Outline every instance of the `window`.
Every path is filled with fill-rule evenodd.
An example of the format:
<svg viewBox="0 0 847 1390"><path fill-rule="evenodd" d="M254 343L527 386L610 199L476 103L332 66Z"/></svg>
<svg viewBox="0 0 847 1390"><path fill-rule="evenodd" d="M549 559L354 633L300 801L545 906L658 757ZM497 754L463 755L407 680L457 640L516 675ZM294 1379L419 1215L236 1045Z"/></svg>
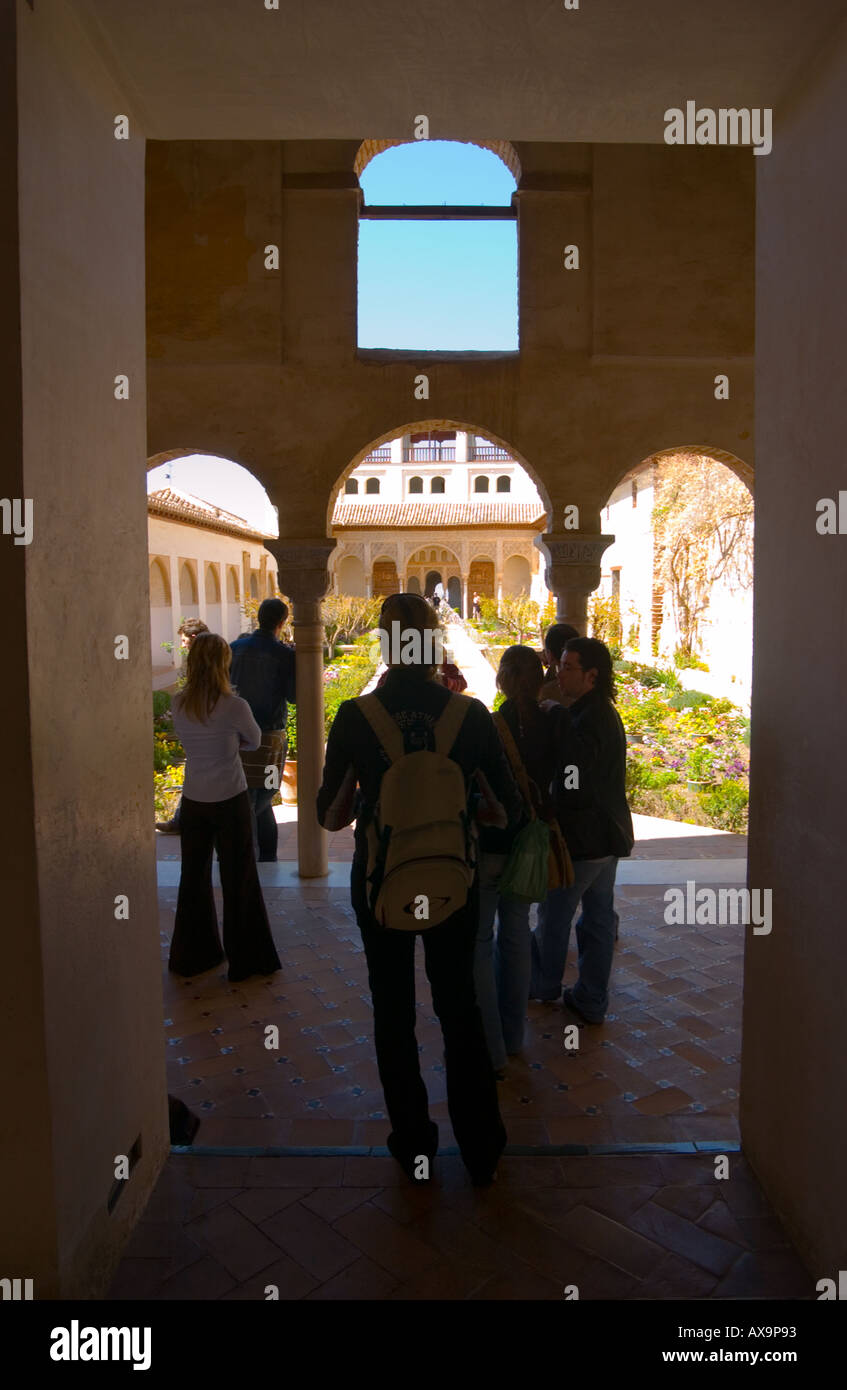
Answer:
<svg viewBox="0 0 847 1390"><path fill-rule="evenodd" d="M479 475L474 479L474 493L489 493L489 480L487 476Z"/></svg>
<svg viewBox="0 0 847 1390"><path fill-rule="evenodd" d="M366 494L379 494L380 490L380 483L378 478L369 478L366 482L365 490Z"/></svg>
<svg viewBox="0 0 847 1390"><path fill-rule="evenodd" d="M354 478L348 478L345 484L345 495L357 495L359 490L358 480Z"/></svg>
<svg viewBox="0 0 847 1390"><path fill-rule="evenodd" d="M496 487L497 493L509 493L511 488L511 479L507 476L504 475L497 478Z"/></svg>
<svg viewBox="0 0 847 1390"><path fill-rule="evenodd" d="M437 140L415 140L381 151L363 167L360 180L365 199L360 211L358 250L358 344L359 348L516 351L518 347L517 297L517 221L511 199L517 180L496 153L470 144Z"/></svg>
<svg viewBox="0 0 847 1390"><path fill-rule="evenodd" d="M445 479L441 476L436 476L431 479L430 488L430 492L433 494L445 494Z"/></svg>
<svg viewBox="0 0 847 1390"><path fill-rule="evenodd" d="M423 494L423 479L419 476L415 476L411 478L410 477L408 490L410 494Z"/></svg>

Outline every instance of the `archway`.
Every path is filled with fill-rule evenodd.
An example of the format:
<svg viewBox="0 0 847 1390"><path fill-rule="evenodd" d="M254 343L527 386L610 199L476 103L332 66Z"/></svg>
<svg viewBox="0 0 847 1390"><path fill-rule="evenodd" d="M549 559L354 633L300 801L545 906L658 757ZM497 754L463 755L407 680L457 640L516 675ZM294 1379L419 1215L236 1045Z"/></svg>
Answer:
<svg viewBox="0 0 847 1390"><path fill-rule="evenodd" d="M392 559L382 558L373 562L372 577L372 596L377 597L385 597L398 591L399 586L396 562Z"/></svg>
<svg viewBox="0 0 847 1390"><path fill-rule="evenodd" d="M362 560L358 556L352 555L342 556L336 567L336 590L340 594L358 597L365 596L366 592L365 572Z"/></svg>
<svg viewBox="0 0 847 1390"><path fill-rule="evenodd" d="M495 598L495 566L492 560L485 558L477 558L472 561L469 572L469 580L468 585L471 599L475 591L482 597Z"/></svg>
<svg viewBox="0 0 847 1390"><path fill-rule="evenodd" d="M374 158L388 149L414 142L404 139L364 139L358 148L353 165L356 176L360 178L367 166ZM511 142L505 140L491 141L474 140L463 142L450 142L470 144L490 151L498 156L515 179L516 183L520 183L521 175L521 165L516 151Z"/></svg>
<svg viewBox="0 0 847 1390"><path fill-rule="evenodd" d="M515 597L525 594L529 595L532 582L532 574L529 561L522 555L511 555L506 560L503 573L503 591L506 596Z"/></svg>
<svg viewBox="0 0 847 1390"><path fill-rule="evenodd" d="M431 570L426 573L424 584L424 595L429 598L433 596L438 585L443 585L441 572L437 570Z"/></svg>

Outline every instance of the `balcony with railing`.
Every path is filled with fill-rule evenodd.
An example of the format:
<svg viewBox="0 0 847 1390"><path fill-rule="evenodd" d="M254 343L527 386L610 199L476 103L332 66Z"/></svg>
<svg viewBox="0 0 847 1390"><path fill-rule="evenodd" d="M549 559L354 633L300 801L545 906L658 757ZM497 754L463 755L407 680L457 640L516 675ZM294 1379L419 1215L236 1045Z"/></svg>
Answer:
<svg viewBox="0 0 847 1390"><path fill-rule="evenodd" d="M457 452L455 444L448 445L433 444L407 446L402 451L402 463L431 463L456 462ZM514 462L513 458L509 451L494 445L468 445L467 462ZM363 464L385 463L391 461L391 449L390 444L373 449L363 460Z"/></svg>

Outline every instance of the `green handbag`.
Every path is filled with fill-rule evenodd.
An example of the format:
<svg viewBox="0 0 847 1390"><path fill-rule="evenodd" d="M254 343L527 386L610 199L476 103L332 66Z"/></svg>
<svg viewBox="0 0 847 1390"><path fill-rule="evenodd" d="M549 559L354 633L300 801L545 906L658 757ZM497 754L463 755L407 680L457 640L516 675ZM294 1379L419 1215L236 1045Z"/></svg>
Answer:
<svg viewBox="0 0 847 1390"><path fill-rule="evenodd" d="M550 836L547 823L536 817L519 832L514 841L500 879L498 889L500 894L509 895L530 903L546 901L549 889L548 881L550 848Z"/></svg>

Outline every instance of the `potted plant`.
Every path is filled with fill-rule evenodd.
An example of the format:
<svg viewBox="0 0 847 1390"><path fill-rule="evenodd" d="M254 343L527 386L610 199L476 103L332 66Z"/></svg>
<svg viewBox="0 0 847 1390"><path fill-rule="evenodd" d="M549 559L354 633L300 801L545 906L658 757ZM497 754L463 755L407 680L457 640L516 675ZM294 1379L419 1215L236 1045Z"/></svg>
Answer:
<svg viewBox="0 0 847 1390"><path fill-rule="evenodd" d="M280 793L283 804L288 805L297 805L297 736L296 707L289 703L286 724L287 755L280 788Z"/></svg>
<svg viewBox="0 0 847 1390"><path fill-rule="evenodd" d="M702 790L713 785L716 755L713 749L704 744L700 744L692 749L687 755L686 764L687 786L689 790L696 791Z"/></svg>

